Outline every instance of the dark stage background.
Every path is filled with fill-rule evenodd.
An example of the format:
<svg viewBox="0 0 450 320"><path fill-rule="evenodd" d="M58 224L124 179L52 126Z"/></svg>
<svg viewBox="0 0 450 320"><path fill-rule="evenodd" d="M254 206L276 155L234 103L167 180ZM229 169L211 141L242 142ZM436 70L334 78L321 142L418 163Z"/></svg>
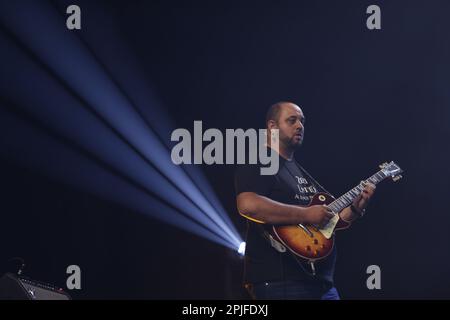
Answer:
<svg viewBox="0 0 450 320"><path fill-rule="evenodd" d="M344 299L450 298L449 216L448 201L450 178L448 142L450 137L450 19L450 1L202 1L185 2L159 1L41 1L60 13L63 28L67 4L77 3L82 9L82 30L76 32L98 57L108 51L108 59L98 59L106 66L136 64L151 86L152 93L176 127L192 129L194 120L202 120L204 128L262 128L267 107L276 101L290 100L302 107L307 119L305 141L296 158L327 188L338 196L375 171L381 162L394 160L406 171L399 183L386 182L380 185L365 218L338 236L338 258L336 284ZM241 289L242 260L231 250L50 177L28 163L20 153L9 151L19 137L4 125L1 134L0 197L1 201L0 264L3 272L15 268L9 259L20 255L27 263L25 273L32 278L65 286L67 265L76 264L82 268L82 290L69 292L74 298L239 299L247 297ZM236 212L233 184L233 166L207 166L202 169L242 237L245 233L245 222ZM12 50L25 50L3 19L1 25L1 67L26 68ZM40 125L15 107L18 103L4 91L0 92L2 115L12 115L41 131ZM379 5L382 13L382 30L371 31L366 28L366 8L373 3ZM381 267L381 290L368 290L366 268L373 263ZM135 58L132 62L121 57L122 47L116 47L111 37L100 37L102 29L120 38ZM31 81L2 71L2 83L11 82L20 89L22 81ZM50 148L34 151L56 160ZM56 96L48 101L54 109L62 107ZM66 168L67 175L81 174L69 163ZM160 134L168 142L171 132L161 129ZM149 116L158 118L158 113L151 109ZM28 59L36 65L35 57L28 54ZM66 63L77 65L77 60ZM87 79L87 85L96 86Z"/></svg>

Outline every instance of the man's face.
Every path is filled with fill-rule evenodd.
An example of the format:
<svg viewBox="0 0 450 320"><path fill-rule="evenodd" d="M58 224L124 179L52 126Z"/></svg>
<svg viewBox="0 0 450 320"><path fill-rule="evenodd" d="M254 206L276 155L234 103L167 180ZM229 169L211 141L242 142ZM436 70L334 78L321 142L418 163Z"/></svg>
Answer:
<svg viewBox="0 0 450 320"><path fill-rule="evenodd" d="M304 126L305 118L303 113L301 109L295 104L288 103L283 105L280 111L279 116L278 122L275 128L278 127L279 131L279 135L280 143L291 149L294 149L298 147L302 144L304 136Z"/></svg>

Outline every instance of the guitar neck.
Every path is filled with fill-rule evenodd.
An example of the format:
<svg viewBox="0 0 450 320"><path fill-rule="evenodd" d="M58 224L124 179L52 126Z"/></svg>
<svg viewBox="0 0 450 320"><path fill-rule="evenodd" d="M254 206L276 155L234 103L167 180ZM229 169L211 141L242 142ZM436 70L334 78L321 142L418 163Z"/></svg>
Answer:
<svg viewBox="0 0 450 320"><path fill-rule="evenodd" d="M351 204L356 197L358 197L364 188L361 183L355 187L340 197L338 198L328 205L333 212L338 213ZM380 170L366 180L376 185L377 184L387 178L387 177L382 170Z"/></svg>

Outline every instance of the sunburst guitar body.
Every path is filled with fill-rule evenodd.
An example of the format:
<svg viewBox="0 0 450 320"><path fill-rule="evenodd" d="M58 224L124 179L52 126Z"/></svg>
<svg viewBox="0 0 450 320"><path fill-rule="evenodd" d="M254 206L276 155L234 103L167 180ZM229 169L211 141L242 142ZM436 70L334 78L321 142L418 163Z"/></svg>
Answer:
<svg viewBox="0 0 450 320"><path fill-rule="evenodd" d="M288 225L286 226L273 226L273 232L278 240L293 253L299 257L311 261L319 260L327 257L332 252L334 244L334 235L327 239L317 226L309 225ZM330 204L335 200L332 196L326 193L319 193L314 195L314 196L307 207L315 205L326 205ZM335 227L335 230L348 228L350 224L341 219L339 219Z"/></svg>

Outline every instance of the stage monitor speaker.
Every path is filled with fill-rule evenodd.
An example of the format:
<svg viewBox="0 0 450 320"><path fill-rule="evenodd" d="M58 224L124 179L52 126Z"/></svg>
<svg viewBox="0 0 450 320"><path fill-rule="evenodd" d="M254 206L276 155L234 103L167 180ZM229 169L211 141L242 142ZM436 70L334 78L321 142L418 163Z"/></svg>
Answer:
<svg viewBox="0 0 450 320"><path fill-rule="evenodd" d="M11 273L7 273L0 278L0 300L71 300L70 296L62 289L48 284L32 280Z"/></svg>

